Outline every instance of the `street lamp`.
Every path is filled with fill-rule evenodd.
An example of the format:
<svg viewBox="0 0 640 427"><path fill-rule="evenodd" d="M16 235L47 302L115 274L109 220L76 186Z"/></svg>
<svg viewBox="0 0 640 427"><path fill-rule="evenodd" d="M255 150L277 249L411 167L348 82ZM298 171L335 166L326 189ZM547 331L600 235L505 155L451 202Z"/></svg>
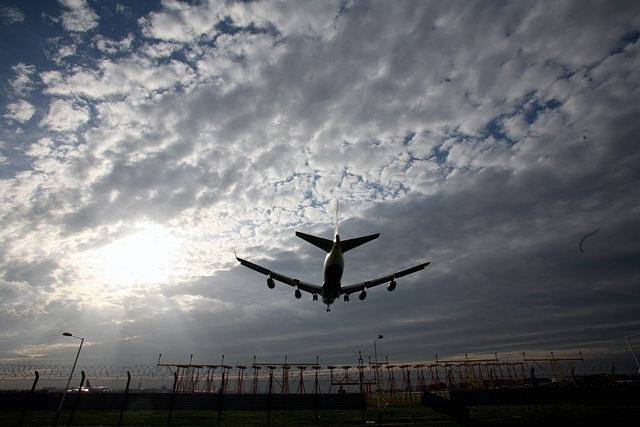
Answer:
<svg viewBox="0 0 640 427"><path fill-rule="evenodd" d="M633 334L625 336L625 338L630 349L638 367L638 373L640 376L640 363L637 358L633 348L629 340L629 337L640 335L640 333L636 333L634 334Z"/></svg>
<svg viewBox="0 0 640 427"><path fill-rule="evenodd" d="M374 341L374 348L375 370L376 389L377 393L377 404L378 420L378 424L381 425L381 417L380 396L380 386L378 376L378 369L377 352L376 341L383 338L383 335L378 335L378 336Z"/></svg>
<svg viewBox="0 0 640 427"><path fill-rule="evenodd" d="M84 342L84 338L78 337L69 332L65 332L61 335L75 338L81 340L79 348L73 365L71 371L67 384L64 390L62 398L57 412L55 418L53 422L54 427L58 424L57 423L66 395L68 389L75 369L82 346Z"/></svg>

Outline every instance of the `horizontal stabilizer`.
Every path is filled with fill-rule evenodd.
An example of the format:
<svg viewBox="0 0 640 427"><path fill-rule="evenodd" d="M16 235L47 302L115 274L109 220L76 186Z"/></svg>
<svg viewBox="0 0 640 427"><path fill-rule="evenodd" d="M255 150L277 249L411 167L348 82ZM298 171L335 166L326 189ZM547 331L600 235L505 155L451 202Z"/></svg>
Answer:
<svg viewBox="0 0 640 427"><path fill-rule="evenodd" d="M299 232L296 231L296 235L302 239L323 250L328 253L330 252L333 246L333 242L331 240L322 238L315 236Z"/></svg>
<svg viewBox="0 0 640 427"><path fill-rule="evenodd" d="M357 247L375 239L379 237L380 233L376 233L376 234L355 238L342 241L340 245L343 253L347 252L347 251Z"/></svg>

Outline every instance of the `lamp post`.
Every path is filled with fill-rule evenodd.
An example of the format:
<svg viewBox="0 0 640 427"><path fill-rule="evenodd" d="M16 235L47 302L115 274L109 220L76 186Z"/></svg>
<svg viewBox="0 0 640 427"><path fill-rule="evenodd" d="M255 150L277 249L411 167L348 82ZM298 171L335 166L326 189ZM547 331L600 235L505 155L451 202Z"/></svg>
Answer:
<svg viewBox="0 0 640 427"><path fill-rule="evenodd" d="M78 337L69 332L65 332L61 335L75 338L81 340L79 348L73 365L71 371L67 384L64 390L62 398L57 412L53 422L53 426L55 427L59 418L66 395L68 389L77 363L78 359L80 353L84 342L84 338Z"/></svg>
<svg viewBox="0 0 640 427"><path fill-rule="evenodd" d="M378 336L374 341L374 349L375 371L376 388L377 394L377 404L378 420L378 424L381 425L381 417L380 394L380 387L378 375L377 349L376 344L377 340L382 339L384 335L378 335Z"/></svg>
<svg viewBox="0 0 640 427"><path fill-rule="evenodd" d="M640 363L637 358L634 350L629 340L629 337L640 335L640 333L636 333L634 334L633 334L625 336L625 338L630 349L638 367L638 373L640 376Z"/></svg>

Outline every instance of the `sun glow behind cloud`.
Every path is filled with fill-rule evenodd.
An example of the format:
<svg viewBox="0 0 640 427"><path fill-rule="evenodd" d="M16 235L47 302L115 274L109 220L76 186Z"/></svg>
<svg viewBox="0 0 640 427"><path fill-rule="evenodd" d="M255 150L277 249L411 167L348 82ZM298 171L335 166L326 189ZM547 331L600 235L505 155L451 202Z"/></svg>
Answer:
<svg viewBox="0 0 640 427"><path fill-rule="evenodd" d="M138 232L118 240L92 253L87 261L94 272L94 280L102 284L127 289L135 285L152 284L166 282L175 272L175 260L181 245L181 239L170 235L168 231L159 225L146 224L137 226Z"/></svg>

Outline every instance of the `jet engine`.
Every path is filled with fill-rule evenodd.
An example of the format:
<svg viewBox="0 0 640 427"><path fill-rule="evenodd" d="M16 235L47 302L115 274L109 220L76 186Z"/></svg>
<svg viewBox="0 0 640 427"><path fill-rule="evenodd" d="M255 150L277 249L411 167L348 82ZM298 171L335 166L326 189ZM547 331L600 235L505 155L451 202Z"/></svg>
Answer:
<svg viewBox="0 0 640 427"><path fill-rule="evenodd" d="M298 289L296 289L294 294L296 298L296 299L300 299L302 296L302 294L300 290Z"/></svg>
<svg viewBox="0 0 640 427"><path fill-rule="evenodd" d="M275 283L274 281L270 276L267 280L267 285L270 289L274 289L275 287Z"/></svg>
<svg viewBox="0 0 640 427"><path fill-rule="evenodd" d="M387 290L391 292L392 291L395 289L397 284L396 281L392 280L387 286Z"/></svg>
<svg viewBox="0 0 640 427"><path fill-rule="evenodd" d="M359 295L359 299L362 300L364 300L365 299L367 295L365 291L363 290Z"/></svg>

